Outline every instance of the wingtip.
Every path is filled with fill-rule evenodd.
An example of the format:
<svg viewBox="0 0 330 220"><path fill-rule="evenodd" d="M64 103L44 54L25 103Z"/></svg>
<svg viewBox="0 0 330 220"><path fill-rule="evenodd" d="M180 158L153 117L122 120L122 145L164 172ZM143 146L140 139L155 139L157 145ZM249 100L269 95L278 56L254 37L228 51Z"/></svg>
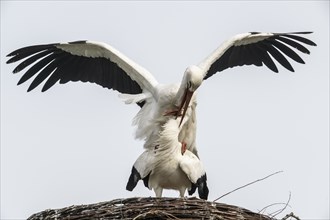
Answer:
<svg viewBox="0 0 330 220"><path fill-rule="evenodd" d="M41 91L41 92L45 92L50 88L45 88L45 86L44 86Z"/></svg>
<svg viewBox="0 0 330 220"><path fill-rule="evenodd" d="M11 57L17 54L13 52L10 53L5 56L7 57Z"/></svg>
<svg viewBox="0 0 330 220"><path fill-rule="evenodd" d="M285 34L311 34L315 32L311 31L295 31L297 32L292 32L282 33Z"/></svg>
<svg viewBox="0 0 330 220"><path fill-rule="evenodd" d="M7 57L12 57L6 61L6 64L10 64L14 62L15 62L13 55L8 54Z"/></svg>
<svg viewBox="0 0 330 220"><path fill-rule="evenodd" d="M22 80L22 78L17 82L17 86L21 85L21 84L25 82Z"/></svg>
<svg viewBox="0 0 330 220"><path fill-rule="evenodd" d="M18 66L11 72L15 74L21 71L23 69L19 68L19 66Z"/></svg>

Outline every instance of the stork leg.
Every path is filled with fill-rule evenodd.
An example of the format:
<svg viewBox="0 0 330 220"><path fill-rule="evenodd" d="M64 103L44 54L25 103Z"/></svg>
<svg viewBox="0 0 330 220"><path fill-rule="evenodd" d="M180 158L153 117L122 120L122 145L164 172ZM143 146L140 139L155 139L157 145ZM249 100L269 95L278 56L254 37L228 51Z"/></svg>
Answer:
<svg viewBox="0 0 330 220"><path fill-rule="evenodd" d="M154 191L156 195L156 197L160 197L158 198L162 197L162 194L163 188L159 187L155 188L154 187Z"/></svg>
<svg viewBox="0 0 330 220"><path fill-rule="evenodd" d="M181 196L179 197L184 198L184 196L186 188L181 188L179 189L180 195Z"/></svg>

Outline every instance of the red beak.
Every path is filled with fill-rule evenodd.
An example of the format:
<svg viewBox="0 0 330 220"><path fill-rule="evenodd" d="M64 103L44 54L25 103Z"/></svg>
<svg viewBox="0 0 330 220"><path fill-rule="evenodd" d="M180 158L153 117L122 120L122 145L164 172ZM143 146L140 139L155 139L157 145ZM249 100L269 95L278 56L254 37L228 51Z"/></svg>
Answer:
<svg viewBox="0 0 330 220"><path fill-rule="evenodd" d="M177 117L181 114L182 110L183 110L183 111L179 125L179 127L180 127L185 115L188 108L189 104L194 92L193 92L188 89L186 89L184 93L184 95L176 116Z"/></svg>

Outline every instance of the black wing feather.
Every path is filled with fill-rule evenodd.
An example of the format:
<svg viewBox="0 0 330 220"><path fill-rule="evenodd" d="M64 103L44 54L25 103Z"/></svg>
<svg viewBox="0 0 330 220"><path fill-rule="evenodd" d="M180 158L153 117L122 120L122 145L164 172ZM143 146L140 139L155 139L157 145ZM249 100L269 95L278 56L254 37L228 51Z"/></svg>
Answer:
<svg viewBox="0 0 330 220"><path fill-rule="evenodd" d="M61 64L65 58L66 58L69 56L57 57L56 54L53 54L53 57L55 57L45 68L40 71L40 72L35 78L30 85L28 89L28 91L30 91L37 87L39 85L48 77L59 67L61 66Z"/></svg>
<svg viewBox="0 0 330 220"><path fill-rule="evenodd" d="M312 46L317 46L316 43L315 43L312 41L306 38L300 36L289 34L283 34L283 36L294 39L295 40L306 44Z"/></svg>
<svg viewBox="0 0 330 220"><path fill-rule="evenodd" d="M53 60L42 70L40 72L34 79L30 85L28 89L28 92L32 90L45 80L56 68L55 61Z"/></svg>
<svg viewBox="0 0 330 220"><path fill-rule="evenodd" d="M32 77L37 73L44 67L53 59L53 55L51 54L48 55L39 61L37 62L29 69L27 71L20 79L18 83L18 85L22 84L23 83Z"/></svg>
<svg viewBox="0 0 330 220"><path fill-rule="evenodd" d="M278 48L281 51L286 55L295 61L299 63L304 64L304 61L302 59L297 53L287 46L285 44L281 43L274 39L270 39L269 41L271 41L271 44Z"/></svg>
<svg viewBox="0 0 330 220"><path fill-rule="evenodd" d="M274 39L276 39L283 42L292 47L298 50L303 53L308 54L310 54L310 51L305 47L301 44L297 43L297 42L285 37L279 36Z"/></svg>
<svg viewBox="0 0 330 220"><path fill-rule="evenodd" d="M262 43L265 49L266 50L270 53L272 57L276 59L280 64L290 71L294 72L294 70L291 65L282 53L277 50L272 44L266 43L268 41L263 41Z"/></svg>
<svg viewBox="0 0 330 220"><path fill-rule="evenodd" d="M61 84L73 81L78 81L95 83L109 89L113 89L123 93L132 94L137 94L142 92L142 90L138 83L130 78L128 74L115 63L108 59L100 57L96 58L87 57L74 55L63 50L56 46L60 45L56 43L55 44L39 45L21 48L10 53L6 56L13 56L6 63L10 63L23 60L14 70L15 73L20 71L29 66L32 65L21 78L18 83L19 84L23 83L36 75L36 76L29 87L28 91L32 90L46 80L46 81L41 91L45 91L52 87L58 80ZM82 43L86 43L86 41L79 41L75 42L71 42L71 44Z"/></svg>
<svg viewBox="0 0 330 220"><path fill-rule="evenodd" d="M9 57L14 56L6 62L7 64L12 63L25 58L31 55L45 50L49 50L55 46L57 44L49 44L45 45L39 45L24 47L14 51L7 55L7 57Z"/></svg>
<svg viewBox="0 0 330 220"><path fill-rule="evenodd" d="M296 62L304 64L303 59L292 49L296 49L303 53L310 54L309 50L301 44L306 44L312 46L317 46L314 42L304 37L298 36L296 34L309 34L313 32L294 32L292 33L276 33L272 36L260 41L244 45L235 45L235 44L230 47L216 60L211 65L204 78L204 80L208 78L216 73L232 67L246 65L252 65L261 66L264 64L271 70L274 72L278 72L278 70L272 58L273 58L277 61L284 67L290 71L294 72L294 70L290 63L285 56L289 57ZM259 32L251 32L251 34L259 34Z"/></svg>
<svg viewBox="0 0 330 220"><path fill-rule="evenodd" d="M249 58L250 60L247 65L251 65L253 64L257 66L262 66L262 56L261 58L258 54L258 48L253 47L250 45L245 45L246 50L249 51L249 56L250 56Z"/></svg>
<svg viewBox="0 0 330 220"><path fill-rule="evenodd" d="M29 58L25 60L16 67L13 71L13 73L15 73L19 72L25 68L26 67L37 61L39 59L46 56L47 55L53 52L55 50L49 49L51 50L48 50L41 52L29 57Z"/></svg>
<svg viewBox="0 0 330 220"><path fill-rule="evenodd" d="M267 51L262 48L262 45L257 45L254 47L256 52L256 57L260 57L260 58L262 62L260 66L262 66L262 64L264 64L271 70L277 73L278 71L277 67L273 61L272 59L267 52Z"/></svg>
<svg viewBox="0 0 330 220"><path fill-rule="evenodd" d="M242 46L237 46L239 47L234 47L230 55L229 54L228 62L228 66L233 67L231 66L238 65L240 64L240 58L241 50Z"/></svg>
<svg viewBox="0 0 330 220"><path fill-rule="evenodd" d="M50 76L44 85L42 89L42 92L46 91L50 88L57 82L61 79L64 73L68 71L62 71L66 68L68 70L68 67L69 69L70 65L66 65L66 64L72 62L73 59L74 61L74 57L67 54L66 56L62 56L60 59L62 60L60 62L61 64Z"/></svg>

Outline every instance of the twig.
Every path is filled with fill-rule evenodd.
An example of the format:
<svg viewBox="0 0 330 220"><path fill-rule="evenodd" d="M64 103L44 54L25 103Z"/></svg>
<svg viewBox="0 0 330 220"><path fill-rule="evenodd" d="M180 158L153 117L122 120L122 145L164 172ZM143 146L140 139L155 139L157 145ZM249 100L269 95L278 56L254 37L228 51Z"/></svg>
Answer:
<svg viewBox="0 0 330 220"><path fill-rule="evenodd" d="M279 205L286 205L286 203L275 203L268 205L263 208L257 212L260 214L264 214L266 210L267 209L272 206ZM287 206L292 207L290 205Z"/></svg>
<svg viewBox="0 0 330 220"><path fill-rule="evenodd" d="M300 219L298 216L294 215L294 214L292 211L291 213L286 215L286 216L281 219L282 220L287 220L289 217L294 218L297 220L301 220Z"/></svg>
<svg viewBox="0 0 330 220"><path fill-rule="evenodd" d="M284 172L282 171L278 171L276 172L271 174L263 178L255 180L255 181L249 183L235 189L229 192L224 194L213 201L214 202L234 192L238 190L248 186L255 183L266 179L270 177L279 173Z"/></svg>
<svg viewBox="0 0 330 220"><path fill-rule="evenodd" d="M270 214L272 218L276 217L276 216L284 211L287 207L291 199L291 192L290 192L288 200L285 206L283 206L285 207L277 211Z"/></svg>
<svg viewBox="0 0 330 220"><path fill-rule="evenodd" d="M145 218L150 214L151 215L155 215L159 217L160 217L159 214L161 214L167 217L167 218L174 219L180 219L171 214L164 211L158 210L151 210L145 213L140 214L133 219L134 220L136 220L140 218L144 219Z"/></svg>
<svg viewBox="0 0 330 220"><path fill-rule="evenodd" d="M282 208L280 213L285 209L288 207L292 207L289 205L289 202L291 198L291 192L289 192L289 198L287 202L285 203L274 203L267 206L263 208L259 211L257 212L263 214L266 210L268 208L275 205L285 205L284 209L283 210ZM273 214L275 213L278 212L279 211L277 211L275 212L271 213ZM274 216L271 217L275 217L277 214Z"/></svg>

